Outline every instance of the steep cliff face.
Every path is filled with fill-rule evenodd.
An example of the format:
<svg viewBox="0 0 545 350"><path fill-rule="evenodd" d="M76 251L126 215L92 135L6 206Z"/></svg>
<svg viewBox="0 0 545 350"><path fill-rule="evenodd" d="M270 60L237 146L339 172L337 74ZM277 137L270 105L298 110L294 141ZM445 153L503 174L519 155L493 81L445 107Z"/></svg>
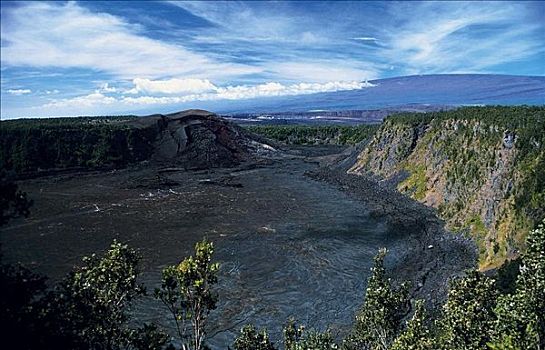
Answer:
<svg viewBox="0 0 545 350"><path fill-rule="evenodd" d="M470 234L475 240L479 248L479 261L481 270L499 266L507 259L515 258L524 248L523 242L527 231L545 215L545 107L472 107L453 111L425 114L405 114L388 118L364 150L360 153L356 162L348 172L358 174L371 174L390 181L400 191L425 204L437 209L440 216L446 220L449 229Z"/></svg>

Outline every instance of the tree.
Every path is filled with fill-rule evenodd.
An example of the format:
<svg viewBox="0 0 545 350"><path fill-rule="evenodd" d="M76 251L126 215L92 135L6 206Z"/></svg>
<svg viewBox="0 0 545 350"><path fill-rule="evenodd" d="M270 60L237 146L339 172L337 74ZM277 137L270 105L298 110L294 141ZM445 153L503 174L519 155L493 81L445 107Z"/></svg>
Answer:
<svg viewBox="0 0 545 350"><path fill-rule="evenodd" d="M285 350L336 350L338 347L329 331L321 332L314 330L305 331L305 327L300 325L298 326L294 320L290 319L285 327L283 331L284 335L284 346Z"/></svg>
<svg viewBox="0 0 545 350"><path fill-rule="evenodd" d="M381 248L374 260L374 265L371 270L372 274L368 281L364 303L356 316L355 326L352 332L345 341L345 346L351 349L362 349L387 350L402 327L402 320L407 313L408 307L408 286L405 282L398 288L394 288L390 279L386 277L386 271L384 265L384 259L388 250Z"/></svg>
<svg viewBox="0 0 545 350"><path fill-rule="evenodd" d="M0 226L4 225L11 219L21 216L28 217L30 212L29 209L33 202L27 198L27 194L19 190L17 185L13 180L13 175L2 169L0 172Z"/></svg>
<svg viewBox="0 0 545 350"><path fill-rule="evenodd" d="M204 239L195 245L195 255L187 258L177 265L168 267L163 270L162 286L155 291L155 296L165 304L174 317L176 327L183 349L189 349L198 350L202 349L205 336L205 327L210 311L216 308L217 300L217 295L212 289L217 282L217 275L220 264L211 262L214 249L212 243ZM192 327L191 333L188 328L188 320Z"/></svg>
<svg viewBox="0 0 545 350"><path fill-rule="evenodd" d="M46 278L36 274L27 269L22 266L6 264L0 264L0 328L2 331L2 345L7 348L28 349L40 348L39 341L35 334L40 330L36 321L39 316L39 310L36 306L36 300L43 296L46 290Z"/></svg>
<svg viewBox="0 0 545 350"><path fill-rule="evenodd" d="M160 350L164 349L164 346L168 340L168 335L154 324L145 324L133 332L131 339L131 343L132 347L136 350Z"/></svg>
<svg viewBox="0 0 545 350"><path fill-rule="evenodd" d="M136 281L140 273L138 265L140 258L136 251L123 244L114 241L103 257L99 257L95 254L83 258L84 266L76 269L67 276L50 296L47 304L46 315L50 321L52 328L56 328L60 337L76 343L75 346L90 349L117 349L129 346L136 335L136 331L130 328L128 324L130 317L128 311L133 301L145 294L145 288Z"/></svg>
<svg viewBox="0 0 545 350"><path fill-rule="evenodd" d="M234 350L276 350L276 349L270 340L266 329L258 330L252 325L246 325L241 329L241 333L235 340L233 346Z"/></svg>
<svg viewBox="0 0 545 350"><path fill-rule="evenodd" d="M21 267L2 265L0 277L2 296L0 303L1 310L2 329L7 332L2 344L12 344L14 348L25 349L98 349L102 350L119 349L161 349L167 341L167 335L153 325L146 325L137 329L131 327L130 307L136 298L144 295L144 288L137 283L139 258L136 252L127 246L114 241L109 250L101 258L94 254L84 259L84 266L75 269L56 286L46 293L45 278L36 275Z"/></svg>
<svg viewBox="0 0 545 350"><path fill-rule="evenodd" d="M545 349L545 219L538 227L530 232L527 238L527 249L522 258L522 264L516 282L516 291L512 294L508 294L500 297L495 311L497 316L493 341L490 346L500 349L509 347L516 349Z"/></svg>
<svg viewBox="0 0 545 350"><path fill-rule="evenodd" d="M34 338L35 328L33 322L38 316L37 311L34 305L35 300L44 295L46 288L46 278L34 273L23 266L17 265L5 264L1 261L2 255L0 251L0 328L3 334L2 342L4 346L23 349L34 348L36 343ZM26 193L19 190L17 185L13 180L13 175L2 169L0 173L0 227L6 224L11 219L21 216L29 217L29 209L33 201L28 199Z"/></svg>
<svg viewBox="0 0 545 350"><path fill-rule="evenodd" d="M466 276L452 281L448 294L447 300L443 308L443 313L441 318L438 323L440 331L440 340L443 348L448 349L458 349L462 350L481 349L485 349L495 320L494 309L498 293L496 289L494 280L475 270L467 271Z"/></svg>
<svg viewBox="0 0 545 350"><path fill-rule="evenodd" d="M413 316L407 323L406 329L395 339L390 350L432 350L435 348L433 342L430 330L425 326L426 316L426 312L423 300L417 300L415 303L415 311Z"/></svg>

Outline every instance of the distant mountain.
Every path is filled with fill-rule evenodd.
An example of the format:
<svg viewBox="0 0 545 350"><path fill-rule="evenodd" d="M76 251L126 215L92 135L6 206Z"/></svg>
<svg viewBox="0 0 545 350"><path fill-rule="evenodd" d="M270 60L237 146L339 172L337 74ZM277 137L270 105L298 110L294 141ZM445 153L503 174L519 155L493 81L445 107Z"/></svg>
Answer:
<svg viewBox="0 0 545 350"><path fill-rule="evenodd" d="M421 75L375 80L369 82L376 86L357 90L342 91L304 95L278 97L273 98L223 102L213 109L218 112L256 112L260 111L275 112L321 110L359 110L378 109L397 106L419 104L442 105L515 105L519 104L540 105L545 104L545 77L494 75Z"/></svg>

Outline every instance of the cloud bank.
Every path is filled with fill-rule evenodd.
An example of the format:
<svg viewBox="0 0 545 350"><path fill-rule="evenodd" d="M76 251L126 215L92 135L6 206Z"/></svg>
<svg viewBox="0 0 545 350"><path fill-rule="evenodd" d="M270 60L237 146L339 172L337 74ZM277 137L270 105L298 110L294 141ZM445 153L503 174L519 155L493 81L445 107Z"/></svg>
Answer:
<svg viewBox="0 0 545 350"><path fill-rule="evenodd" d="M284 96L359 89L374 87L372 83L355 81L349 82L305 83L285 85L276 82L272 82L251 86L245 85L218 87L206 80L200 80L194 79L183 81L176 79L152 81L147 79L143 84L142 79L135 79L135 87L127 92L129 93L133 90L159 93L182 94L177 96L151 96L147 95L135 97L124 95L117 97L109 96L98 90L90 94L73 98L52 100L43 107L50 108L59 108L85 106L85 107L110 105L115 103L128 106L149 105L158 105L182 103L198 101L234 100L267 97Z"/></svg>

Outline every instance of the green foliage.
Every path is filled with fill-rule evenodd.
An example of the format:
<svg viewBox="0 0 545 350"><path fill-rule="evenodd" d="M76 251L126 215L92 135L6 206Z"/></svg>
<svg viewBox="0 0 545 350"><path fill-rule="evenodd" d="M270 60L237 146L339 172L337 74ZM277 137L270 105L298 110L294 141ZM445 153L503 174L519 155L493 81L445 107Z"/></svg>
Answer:
<svg viewBox="0 0 545 350"><path fill-rule="evenodd" d="M430 331L425 324L426 320L426 312L423 300L417 300L415 303L415 311L412 318L407 323L406 329L396 338L391 347L390 350L435 350L434 340Z"/></svg>
<svg viewBox="0 0 545 350"><path fill-rule="evenodd" d="M473 270L467 272L466 276L457 279L451 282L447 301L443 307L443 313L441 318L438 322L440 333L440 342L443 349L462 350L481 349L485 348L495 321L494 308L496 303L497 293L494 280L477 271Z"/></svg>
<svg viewBox="0 0 545 350"><path fill-rule="evenodd" d="M198 350L202 349L206 333L205 328L210 311L216 308L217 295L212 289L217 282L217 275L220 264L211 262L214 249L212 243L204 239L195 245L195 256L188 257L177 265L168 267L163 270L163 276L161 288L156 289L155 294L167 307L173 316L180 341L184 344L184 348ZM192 332L188 330L188 320L191 324Z"/></svg>
<svg viewBox="0 0 545 350"><path fill-rule="evenodd" d="M400 184L400 187L412 191L413 198L420 200L424 199L426 194L427 186L426 167L422 164L423 165L409 166L408 168L410 175L404 182Z"/></svg>
<svg viewBox="0 0 545 350"><path fill-rule="evenodd" d="M289 144L303 145L310 144L354 145L368 138L378 129L378 125L368 125L346 126L333 125L323 126L300 126L271 125L267 126L248 126L247 129L252 132L262 135L269 138Z"/></svg>
<svg viewBox="0 0 545 350"><path fill-rule="evenodd" d="M490 349L493 350L526 350L516 345L515 344L512 337L503 335L499 340L495 340L487 344Z"/></svg>
<svg viewBox="0 0 545 350"><path fill-rule="evenodd" d="M511 294L499 295L494 280L475 270L468 271L465 276L452 281L449 290L447 300L443 307L441 316L435 323L435 328L428 328L423 301L416 301L414 314L403 331L397 326L403 317L391 317L394 313L387 310L395 310L392 305L398 304L397 310L403 309L402 298L392 298L391 286L386 281L383 265L385 251L381 250L375 259L375 265L367 289L366 301L356 319L355 331L344 342L345 349L358 349L423 350L440 349L451 350L480 349L507 350L544 349L545 333L545 221L530 233L527 240L528 250L522 257L522 266L516 282L516 290ZM372 299L379 300L396 300L392 303L371 303ZM366 309L379 311L373 313L365 312ZM392 341L388 334L398 336ZM387 323L388 319L397 321Z"/></svg>
<svg viewBox="0 0 545 350"><path fill-rule="evenodd" d="M520 257L516 259L508 261L504 264L498 269L498 273L496 279L496 283L499 290L502 294L512 294L516 289L516 281L518 277L520 271L521 261Z"/></svg>
<svg viewBox="0 0 545 350"><path fill-rule="evenodd" d="M374 266L371 270L372 274L368 281L364 303L356 316L356 320L352 334L345 341L345 345L350 349L360 349L385 350L389 348L402 326L402 321L407 312L408 306L408 286L404 283L398 288L393 287L390 279L386 277L386 271L384 265L384 259L387 252L384 248L379 250L374 262Z"/></svg>
<svg viewBox="0 0 545 350"><path fill-rule="evenodd" d="M294 320L290 319L285 327L283 331L284 335L284 350L333 350L338 349L338 347L329 331L324 332L320 332L313 330L306 331L304 327L300 325L298 326Z"/></svg>
<svg viewBox="0 0 545 350"><path fill-rule="evenodd" d="M132 343L132 347L136 350L159 350L163 349L168 340L168 335L154 324L145 324L143 326L133 332L131 341Z"/></svg>
<svg viewBox="0 0 545 350"><path fill-rule="evenodd" d="M0 264L0 325L2 332L2 344L7 348L30 349L39 347L39 341L36 337L36 321L39 317L39 311L36 307L35 302L38 298L42 297L46 289L46 279L42 276L36 274L21 266L15 265Z"/></svg>
<svg viewBox="0 0 545 350"><path fill-rule="evenodd" d="M132 328L133 321L130 315L130 307L135 300L144 294L144 288L136 282L139 272L138 266L139 258L136 252L125 245L114 242L102 258L94 255L84 258L84 265L72 272L50 291L46 291L45 279L31 273L24 268L2 265L0 270L1 292L1 317L3 330L9 330L3 340L3 344L13 344L17 349L161 349L166 342L168 336L153 325L145 325L138 329Z"/></svg>
<svg viewBox="0 0 545 350"><path fill-rule="evenodd" d="M152 128L135 128L126 123L135 117L125 116L123 117L89 117L13 120L0 122L0 168L12 169L18 173L57 168L87 167L91 168L107 166L112 167L122 167L130 163L148 159L152 151L151 143L156 135L156 130Z"/></svg>
<svg viewBox="0 0 545 350"><path fill-rule="evenodd" d="M60 284L54 294L50 296L49 305L53 312L54 320L62 336L76 340L80 347L95 349L112 349L121 348L131 343L134 331L128 327L129 316L128 309L134 300L145 293L143 286L137 283L139 257L135 251L127 246L114 241L110 248L102 258L94 254L83 259L84 265L69 274Z"/></svg>
<svg viewBox="0 0 545 350"><path fill-rule="evenodd" d="M271 343L266 329L258 330L252 325L246 325L241 329L241 333L235 340L233 346L233 350L274 350L276 349L272 343Z"/></svg>
<svg viewBox="0 0 545 350"><path fill-rule="evenodd" d="M545 349L545 219L536 229L530 232L527 238L527 250L522 259L522 265L516 283L516 291L512 294L508 294L500 297L496 308L497 320L495 326L495 333L494 346L508 343L515 348L528 349Z"/></svg>
<svg viewBox="0 0 545 350"><path fill-rule="evenodd" d="M13 181L14 174L9 173L4 169L0 169L0 226L4 225L11 219L21 216L28 217L30 213L29 209L33 202L33 201L27 198L27 194L19 190L17 184Z"/></svg>

